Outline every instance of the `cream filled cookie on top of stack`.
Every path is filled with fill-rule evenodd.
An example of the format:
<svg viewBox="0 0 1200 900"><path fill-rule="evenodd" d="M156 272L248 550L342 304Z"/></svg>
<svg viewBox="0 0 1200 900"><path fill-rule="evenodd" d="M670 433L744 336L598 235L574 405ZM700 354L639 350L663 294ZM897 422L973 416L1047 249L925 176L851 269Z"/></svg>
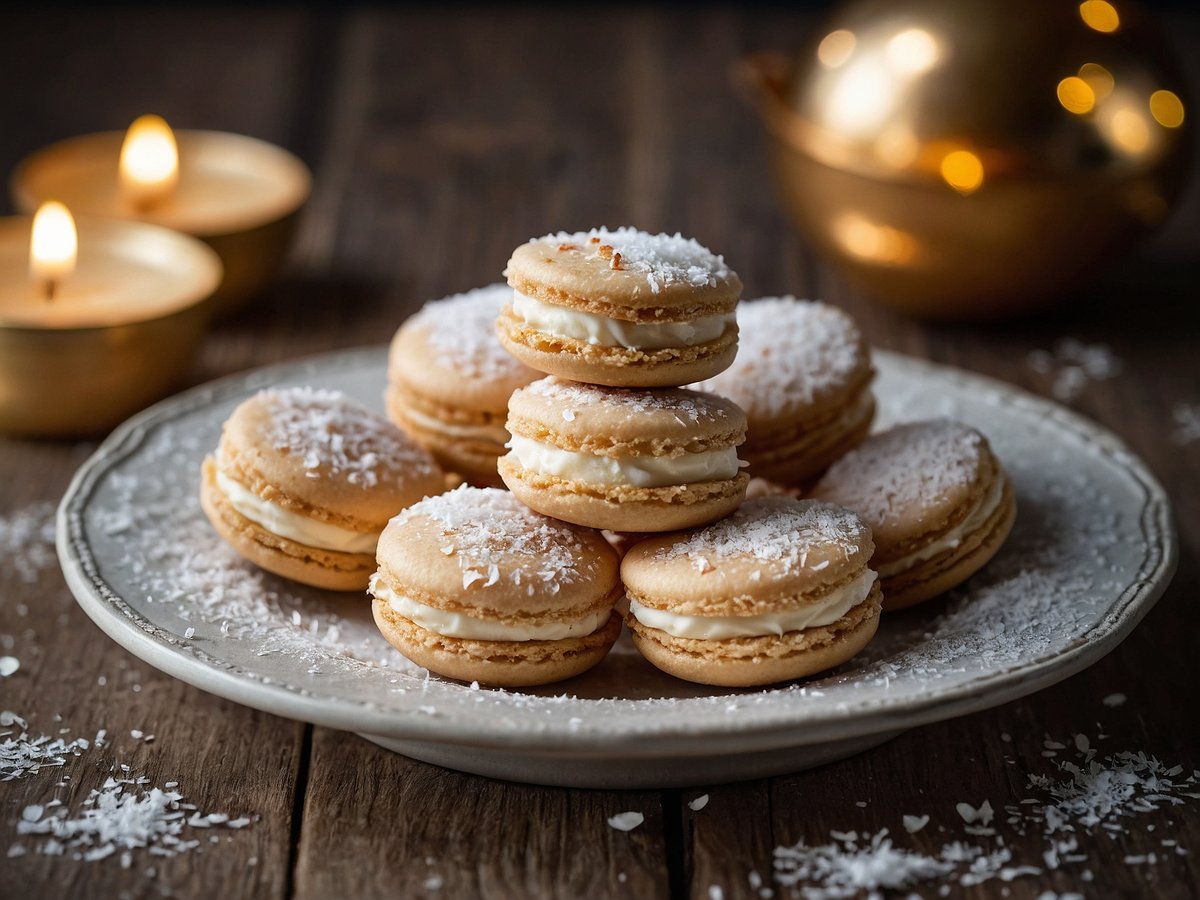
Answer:
<svg viewBox="0 0 1200 900"><path fill-rule="evenodd" d="M622 387L676 387L715 375L732 364L737 348L738 325L734 314L743 284L721 257L681 235L651 234L630 228L599 229L583 232L550 234L515 249L504 272L514 296L496 322L500 339L511 353L531 368L575 381Z"/></svg>

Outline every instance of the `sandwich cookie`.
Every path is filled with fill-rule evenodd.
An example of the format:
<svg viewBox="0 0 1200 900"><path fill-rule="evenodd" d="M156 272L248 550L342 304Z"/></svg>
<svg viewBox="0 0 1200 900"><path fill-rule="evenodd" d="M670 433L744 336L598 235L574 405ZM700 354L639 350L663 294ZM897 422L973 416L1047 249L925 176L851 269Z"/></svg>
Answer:
<svg viewBox="0 0 1200 900"><path fill-rule="evenodd" d="M495 332L495 319L513 294L507 285L497 284L430 303L400 327L390 345L386 399L389 416L414 440L426 447L445 469L476 485L500 486L495 461L506 452L504 446L509 436L505 428L508 399L514 390L542 376L519 362L500 345Z"/></svg>
<svg viewBox="0 0 1200 900"><path fill-rule="evenodd" d="M780 296L744 303L739 308L740 346L736 362L723 373L695 387L730 397L747 412L748 433L743 452L753 475L786 485L808 487L831 463L867 436L875 413L875 402L870 386L873 376L868 347L851 317L830 305Z"/></svg>
<svg viewBox="0 0 1200 900"><path fill-rule="evenodd" d="M378 544L378 569L370 582L375 622L385 638L405 656L433 672L451 678L508 687L539 685L570 678L600 663L620 634L621 620L613 608L622 595L617 556L597 531L577 528L535 513L504 490L463 487L413 505L389 523Z"/></svg>
<svg viewBox="0 0 1200 900"><path fill-rule="evenodd" d="M508 350L527 365L542 372L582 382L625 387L678 386L714 375L730 366L737 349L736 305L743 285L722 259L691 239L623 228L548 235L516 248L504 273L513 290L512 300L497 320L497 331Z"/></svg>
<svg viewBox="0 0 1200 900"><path fill-rule="evenodd" d="M623 532L657 532L674 530L713 521L733 511L743 500L748 480L736 450L745 438L745 416L735 404L725 398L682 389L648 391L611 388L565 381L551 376L514 392L509 403L510 452L499 461L499 473L510 490L525 503L541 513L580 525Z"/></svg>
<svg viewBox="0 0 1200 900"><path fill-rule="evenodd" d="M964 424L944 419L903 425L873 436L832 466L813 490L813 496L855 509L872 529L877 547L871 564L880 574L885 610L900 609L934 597L966 580L994 556L1014 526L1016 507L1012 486L982 434Z"/></svg>
<svg viewBox="0 0 1200 900"><path fill-rule="evenodd" d="M778 496L749 500L731 516L703 529L651 538L631 548L620 567L629 602L626 621L638 650L656 667L684 680L720 686L754 686L789 680L829 669L853 657L872 639L879 622L881 595L875 572L868 565L874 547L869 529L854 512L825 503Z"/></svg>
<svg viewBox="0 0 1200 900"><path fill-rule="evenodd" d="M377 539L390 518L422 497L445 490L444 476L431 456L386 420L333 391L293 388L262 391L239 405L225 423L217 451L202 462L201 505L216 531L246 559L275 574L317 587L348 591L364 591L373 570Z"/></svg>

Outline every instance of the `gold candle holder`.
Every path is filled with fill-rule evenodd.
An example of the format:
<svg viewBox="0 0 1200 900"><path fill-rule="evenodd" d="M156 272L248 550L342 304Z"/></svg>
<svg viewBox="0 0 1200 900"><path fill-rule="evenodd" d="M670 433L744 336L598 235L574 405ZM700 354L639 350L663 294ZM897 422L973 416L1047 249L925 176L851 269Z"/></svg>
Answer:
<svg viewBox="0 0 1200 900"><path fill-rule="evenodd" d="M135 219L188 234L203 240L219 255L225 277L211 301L217 315L233 310L261 290L282 266L302 208L311 194L311 175L304 163L288 151L260 140L226 132L186 130L172 133L159 118L142 117L126 132L104 132L69 138L35 152L20 162L9 180L13 203L20 212L31 213L47 200L58 199L82 215ZM131 175L130 168L140 166L145 171Z"/></svg>
<svg viewBox="0 0 1200 900"><path fill-rule="evenodd" d="M217 254L199 240L153 225L115 219L79 218L77 263L72 245L69 259L52 248L31 275L30 238L34 219L20 216L0 218L0 431L21 435L84 436L103 432L167 393L185 369L212 316L209 300L221 280L221 264Z"/></svg>

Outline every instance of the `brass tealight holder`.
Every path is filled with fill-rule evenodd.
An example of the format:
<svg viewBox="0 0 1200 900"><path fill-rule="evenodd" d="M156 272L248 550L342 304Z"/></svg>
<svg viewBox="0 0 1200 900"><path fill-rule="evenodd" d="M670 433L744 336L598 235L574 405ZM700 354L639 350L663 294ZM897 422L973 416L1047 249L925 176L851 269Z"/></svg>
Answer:
<svg viewBox="0 0 1200 900"><path fill-rule="evenodd" d="M135 219L198 237L220 256L225 278L211 301L217 315L230 311L260 291L282 266L302 208L311 194L311 175L304 163L288 151L258 139L224 132L184 130L173 133L159 117L143 116L126 132L104 132L66 139L31 154L19 163L10 178L10 192L16 209L30 214L47 200L58 199L82 215Z"/></svg>
<svg viewBox="0 0 1200 900"><path fill-rule="evenodd" d="M0 433L46 436L83 436L101 433L165 394L184 372L210 320L211 307L207 302L221 281L221 260L205 243L166 228L132 221L81 217L76 224L60 204L47 204L31 247L34 219L26 216L0 218Z"/></svg>

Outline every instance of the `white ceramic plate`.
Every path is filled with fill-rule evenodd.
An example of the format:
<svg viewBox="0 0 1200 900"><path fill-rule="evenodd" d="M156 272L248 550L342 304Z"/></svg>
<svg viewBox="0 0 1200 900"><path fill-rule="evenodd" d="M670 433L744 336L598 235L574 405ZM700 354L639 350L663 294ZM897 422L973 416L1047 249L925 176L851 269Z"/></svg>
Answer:
<svg viewBox="0 0 1200 900"><path fill-rule="evenodd" d="M525 693L482 689L433 677L396 654L374 630L366 597L310 590L263 573L238 558L212 533L197 503L198 470L203 456L215 447L222 422L237 403L263 386L308 384L343 390L374 408L381 409L386 359L383 347L334 354L227 378L167 400L120 427L78 472L58 511L58 551L67 580L83 609L113 639L150 664L205 690L279 715L355 732L408 756L467 771L521 781L575 786L654 787L727 781L792 771L855 753L910 727L990 707L1051 685L1097 661L1127 635L1162 593L1175 567L1177 549L1167 499L1147 469L1115 437L1071 412L993 380L878 351L880 425L939 415L958 417L986 432L1015 485L1020 510L1012 537L988 567L943 601L884 619L877 638L860 657L821 678L756 690L717 690L673 680L647 665L624 637L601 667L570 681Z"/></svg>

